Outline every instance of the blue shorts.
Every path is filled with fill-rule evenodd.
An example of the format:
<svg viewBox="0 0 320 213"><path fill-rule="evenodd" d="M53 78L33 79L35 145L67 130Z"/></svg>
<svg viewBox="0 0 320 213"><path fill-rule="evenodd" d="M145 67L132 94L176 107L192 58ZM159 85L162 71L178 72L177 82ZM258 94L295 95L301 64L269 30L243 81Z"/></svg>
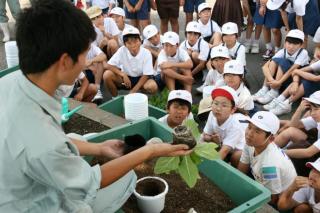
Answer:
<svg viewBox="0 0 320 213"><path fill-rule="evenodd" d="M152 77L152 78L156 83L158 87L159 92L160 91L164 89L166 85L164 81L162 80L161 75L162 74L158 74Z"/></svg>
<svg viewBox="0 0 320 213"><path fill-rule="evenodd" d="M184 8L184 12L187 13L199 12L198 11L198 7L200 4L206 2L203 0L185 0Z"/></svg>
<svg viewBox="0 0 320 213"><path fill-rule="evenodd" d="M273 10L266 9L266 12L264 16L260 16L259 11L259 5L257 5L257 7L253 17L253 20L256 25L263 25L268 28L273 29L273 28L280 29L283 25L282 18L279 10Z"/></svg>
<svg viewBox="0 0 320 213"><path fill-rule="evenodd" d="M303 84L304 90L304 97L308 97L315 92L319 90L320 90L320 83L316 81L310 81L303 79L302 79L301 83Z"/></svg>
<svg viewBox="0 0 320 213"><path fill-rule="evenodd" d="M143 2L139 11L134 13L130 13L127 8L125 8L125 12L126 18L130 19L143 20L148 20L149 18L149 8L150 8L149 4L149 0L143 0ZM128 0L129 3L133 6L135 6L137 4L138 0Z"/></svg>
<svg viewBox="0 0 320 213"><path fill-rule="evenodd" d="M283 74L287 72L291 67L293 64L293 62L287 59L283 58L273 58L272 61L274 61L277 65L281 67L281 69L283 72ZM292 77L289 77L281 86L279 90L281 91L279 92L283 92L292 82ZM276 74L275 75L276 77Z"/></svg>

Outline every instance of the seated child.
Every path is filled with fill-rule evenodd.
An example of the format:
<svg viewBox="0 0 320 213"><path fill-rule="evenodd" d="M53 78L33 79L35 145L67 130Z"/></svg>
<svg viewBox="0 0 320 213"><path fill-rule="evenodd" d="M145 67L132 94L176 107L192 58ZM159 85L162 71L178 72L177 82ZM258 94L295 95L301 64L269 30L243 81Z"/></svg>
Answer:
<svg viewBox="0 0 320 213"><path fill-rule="evenodd" d="M207 61L209 57L209 52L210 50L209 45L201 36L200 24L198 22L192 21L187 24L186 31L186 40L181 43L180 45L180 49L183 49L187 51L189 55L192 60L194 67L193 65L192 74L193 76L204 69L205 69Z"/></svg>
<svg viewBox="0 0 320 213"><path fill-rule="evenodd" d="M178 80L183 86L185 90L191 92L193 80L191 69L193 65L192 61L189 56L187 52L183 49L178 47L179 45L179 36L174 32L169 31L164 34L163 41L164 48L160 52L158 57L157 66L157 75L155 76L158 87L162 84L162 79L164 79L166 85L170 91L175 90L176 86L176 80Z"/></svg>
<svg viewBox="0 0 320 213"><path fill-rule="evenodd" d="M222 29L222 36L223 46L225 46L228 48L230 57L235 60L238 60L244 66L246 66L246 59L245 50L245 46L238 42L238 27L236 23L230 22L226 22L228 23L223 24Z"/></svg>
<svg viewBox="0 0 320 213"><path fill-rule="evenodd" d="M159 121L167 125L172 128L173 128L179 125L182 125L185 120L189 119L193 119L193 116L191 112L192 98L191 94L189 91L183 90L172 90L174 91L170 91L168 98L167 105L167 110L168 114L160 118L159 117Z"/></svg>
<svg viewBox="0 0 320 213"><path fill-rule="evenodd" d="M118 88L122 88L130 90L130 93L135 93L142 89L146 92L153 94L157 92L157 85L155 81L151 78L154 74L154 70L152 66L152 57L150 51L149 51L141 46L141 40L139 31L137 28L131 27L132 28L127 28L123 31L123 35L124 46L120 47L118 51L112 57L107 64L107 70L103 73L103 78L105 86L110 92L113 97L118 96Z"/></svg>
<svg viewBox="0 0 320 213"><path fill-rule="evenodd" d="M154 63L157 59L160 52L163 47L162 43L163 38L160 34L156 26L154 25L149 25L145 27L143 31L143 35L145 39L143 41L143 47L149 50L151 53L153 57L153 59Z"/></svg>
<svg viewBox="0 0 320 213"><path fill-rule="evenodd" d="M200 29L202 38L209 43L209 47L211 48L220 44L222 40L221 39L221 30L219 26L215 21L211 20L211 6L207 3L202 3L198 6L198 10L199 18L198 22L200 25Z"/></svg>
<svg viewBox="0 0 320 213"><path fill-rule="evenodd" d="M282 193L279 199L278 204L278 209L282 211L289 210L293 209L293 212L297 212L302 213L312 212L316 213L320 211L320 199L319 201L320 193L320 158L314 162L309 162L305 165L311 169L308 177L298 176L289 187L289 188Z"/></svg>
<svg viewBox="0 0 320 213"><path fill-rule="evenodd" d="M275 114L280 115L291 112L292 107L292 103L298 100L302 97L309 97L313 93L320 90L320 83L319 85L320 78L319 74L320 68L320 60L310 65L299 69L293 70L292 75L293 80L291 84L282 92L282 94L275 98L268 104L264 105L264 109L269 110Z"/></svg>
<svg viewBox="0 0 320 213"><path fill-rule="evenodd" d="M279 119L271 112L263 111L259 111L253 115L251 119L248 119L249 123L245 133L246 144L244 147L238 167L240 171L246 174L251 171L253 178L271 191L271 201L268 203L274 206L276 205L280 194L287 189L294 180L296 176L296 171L290 159L286 155L273 141L274 137L278 130L280 125Z"/></svg>
<svg viewBox="0 0 320 213"><path fill-rule="evenodd" d="M211 67L205 79L205 80L204 84L197 88L197 91L201 93L203 92L203 88L206 86L215 85L218 81L223 80L223 74L224 64L231 59L227 48L224 46L219 45L212 48L211 51L210 55L211 59Z"/></svg>
<svg viewBox="0 0 320 213"><path fill-rule="evenodd" d="M231 88L227 86L222 86L224 87L219 87L213 90L211 95L212 97L212 107L206 124L202 135L202 139L207 142L214 142L221 146L219 151L220 157L223 161L227 156L229 154L231 154L231 161L232 165L237 166L245 143L244 137L244 133L241 127L238 119L234 116L234 112L236 111L238 103L238 98L236 92Z"/></svg>
<svg viewBox="0 0 320 213"><path fill-rule="evenodd" d="M291 76L293 70L308 65L309 61L308 51L302 48L304 37L304 33L299 30L291 30L286 36L284 48L278 51L272 58L272 60L267 62L262 68L265 79L262 88L258 92L253 95L254 100L262 104L266 104L270 102L279 95L279 90L283 91L292 81Z"/></svg>
<svg viewBox="0 0 320 213"><path fill-rule="evenodd" d="M123 9L119 7L114 7L110 12L110 16L115 22L119 30L119 34L118 39L119 46L123 46L122 33L125 28L132 27L132 25L126 24L125 21L125 13Z"/></svg>
<svg viewBox="0 0 320 213"><path fill-rule="evenodd" d="M89 83L88 79L87 78L83 72L80 72L80 73L76 80L75 81L74 85L60 85L57 89L55 94L59 97L68 97L73 98L78 101L89 102L91 102L95 96L97 92L97 88L95 84Z"/></svg>

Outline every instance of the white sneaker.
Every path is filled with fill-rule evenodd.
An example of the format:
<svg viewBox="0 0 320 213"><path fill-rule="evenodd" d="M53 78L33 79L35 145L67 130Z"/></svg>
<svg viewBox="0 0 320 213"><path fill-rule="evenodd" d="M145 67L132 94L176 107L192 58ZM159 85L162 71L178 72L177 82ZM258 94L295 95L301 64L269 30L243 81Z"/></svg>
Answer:
<svg viewBox="0 0 320 213"><path fill-rule="evenodd" d="M256 101L257 101L257 98L262 97L270 90L266 90L262 88L259 90L259 91L252 95L253 100Z"/></svg>
<svg viewBox="0 0 320 213"><path fill-rule="evenodd" d="M247 42L244 42L245 49L245 53L249 53L251 48L251 43L249 41L245 41Z"/></svg>
<svg viewBox="0 0 320 213"><path fill-rule="evenodd" d="M199 86L201 87L196 88L197 92L202 93L203 93L203 88L206 86L204 85Z"/></svg>
<svg viewBox="0 0 320 213"><path fill-rule="evenodd" d="M278 92L273 90L269 90L264 96L260 97L257 98L257 101L262 104L266 104L270 102L274 99L279 96L279 93Z"/></svg>
<svg viewBox="0 0 320 213"><path fill-rule="evenodd" d="M274 99L269 103L265 105L263 105L263 107L264 109L269 111L270 110L276 108L279 103L278 99L276 98Z"/></svg>
<svg viewBox="0 0 320 213"><path fill-rule="evenodd" d="M271 112L278 116L284 114L290 113L292 109L292 104L288 102L290 101L287 100L283 102L279 102L278 106L275 108L270 110L270 112Z"/></svg>
<svg viewBox="0 0 320 213"><path fill-rule="evenodd" d="M251 49L251 53L256 54L260 53L259 52L259 43L253 43Z"/></svg>
<svg viewBox="0 0 320 213"><path fill-rule="evenodd" d="M103 98L103 97L102 93L100 89L98 89L97 93L94 97L92 101L93 102L100 100L104 99Z"/></svg>

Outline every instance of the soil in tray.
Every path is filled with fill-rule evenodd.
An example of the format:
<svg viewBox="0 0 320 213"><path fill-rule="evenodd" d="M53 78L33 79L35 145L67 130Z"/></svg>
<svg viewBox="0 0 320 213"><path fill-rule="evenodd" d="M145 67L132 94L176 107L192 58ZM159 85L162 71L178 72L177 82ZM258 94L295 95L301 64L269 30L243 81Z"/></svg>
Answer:
<svg viewBox="0 0 320 213"><path fill-rule="evenodd" d="M80 115L76 113L65 123L63 124L63 128L66 134L69 133L76 133L82 135L89 133L105 131L105 130L109 129L109 128L102 124Z"/></svg>
<svg viewBox="0 0 320 213"><path fill-rule="evenodd" d="M153 166L155 161L145 163L138 166L135 171L139 179L146 176L158 176L166 180L169 186L169 190L165 201L165 207L162 213L187 213L190 208L192 208L199 213L211 213L226 212L236 207L229 198L215 185L208 179L203 175L199 175L202 177L198 181L195 187L191 189L183 182L179 175L174 173L161 175L155 175L153 172ZM133 193L131 196L122 208L125 213L138 213L140 212L138 208L136 199Z"/></svg>

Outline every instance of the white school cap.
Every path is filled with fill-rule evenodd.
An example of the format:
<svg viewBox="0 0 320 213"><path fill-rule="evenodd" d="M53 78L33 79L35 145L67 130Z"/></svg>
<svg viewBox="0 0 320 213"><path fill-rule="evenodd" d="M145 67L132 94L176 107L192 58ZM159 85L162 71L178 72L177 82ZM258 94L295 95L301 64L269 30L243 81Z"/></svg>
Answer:
<svg viewBox="0 0 320 213"><path fill-rule="evenodd" d="M290 30L286 36L287 37L296 38L302 40L303 43L304 39L304 32L300 31L302 30L295 29L294 30Z"/></svg>
<svg viewBox="0 0 320 213"><path fill-rule="evenodd" d="M267 4L266 5L269 10L276 10L280 8L281 6L285 1L286 0L268 0Z"/></svg>
<svg viewBox="0 0 320 213"><path fill-rule="evenodd" d="M110 11L110 15L114 14L117 15L125 17L125 12L122 8L118 7L115 7Z"/></svg>
<svg viewBox="0 0 320 213"><path fill-rule="evenodd" d="M319 157L316 161L312 162L307 162L306 165L309 169L310 168L317 170L319 173L320 171L320 159Z"/></svg>
<svg viewBox="0 0 320 213"><path fill-rule="evenodd" d="M221 86L223 87L218 87L213 90L212 91L211 96L213 100L217 97L220 96L226 97L228 99L235 102L235 106L238 106L238 96L235 90L232 88L228 86Z"/></svg>
<svg viewBox="0 0 320 213"><path fill-rule="evenodd" d="M198 12L199 14L202 10L207 9L211 9L210 5L209 4L204 2L205 3L201 3L198 7Z"/></svg>
<svg viewBox="0 0 320 213"><path fill-rule="evenodd" d="M223 74L229 74L227 73L231 74L242 75L244 74L244 67L242 63L241 63L237 60L231 60L227 62L224 65L224 70Z"/></svg>
<svg viewBox="0 0 320 213"><path fill-rule="evenodd" d="M188 23L186 27L186 32L194 32L202 34L201 33L200 29L200 25L199 23L195 21L192 21Z"/></svg>
<svg viewBox="0 0 320 213"><path fill-rule="evenodd" d="M144 39L149 39L158 33L158 30L156 26L154 25L149 25L145 27L143 31L143 36L146 38Z"/></svg>
<svg viewBox="0 0 320 213"><path fill-rule="evenodd" d="M191 105L192 103L192 96L190 92L186 90L172 90L169 94L168 98L168 102L175 99L179 99L184 100L190 103Z"/></svg>
<svg viewBox="0 0 320 213"><path fill-rule="evenodd" d="M102 12L101 8L100 8L96 6L93 6L89 8L85 11L89 18L92 19L97 17L101 15L102 13Z"/></svg>
<svg viewBox="0 0 320 213"><path fill-rule="evenodd" d="M228 58L230 58L229 51L227 47L220 45L218 46L216 46L211 49L211 51L210 55L211 59L219 57Z"/></svg>
<svg viewBox="0 0 320 213"><path fill-rule="evenodd" d="M307 100L307 101L315 104L320 105L320 91L317 91L315 92L308 97L310 98L302 98L306 100Z"/></svg>
<svg viewBox="0 0 320 213"><path fill-rule="evenodd" d="M271 112L267 111L257 111L252 117L247 119L248 121L257 127L267 132L269 132L274 135L276 134L279 129L280 125L280 121L279 121L278 117Z"/></svg>
<svg viewBox="0 0 320 213"><path fill-rule="evenodd" d="M170 43L172 45L179 45L179 35L177 33L170 31L166 32L163 36L163 44L166 43Z"/></svg>
<svg viewBox="0 0 320 213"><path fill-rule="evenodd" d="M232 22L228 22L222 25L222 34L230 35L233 34L237 34L238 32L238 27L236 23Z"/></svg>
<svg viewBox="0 0 320 213"><path fill-rule="evenodd" d="M122 36L129 35L140 35L140 33L138 29L132 26L133 27L129 27L125 28L124 29L122 33Z"/></svg>

